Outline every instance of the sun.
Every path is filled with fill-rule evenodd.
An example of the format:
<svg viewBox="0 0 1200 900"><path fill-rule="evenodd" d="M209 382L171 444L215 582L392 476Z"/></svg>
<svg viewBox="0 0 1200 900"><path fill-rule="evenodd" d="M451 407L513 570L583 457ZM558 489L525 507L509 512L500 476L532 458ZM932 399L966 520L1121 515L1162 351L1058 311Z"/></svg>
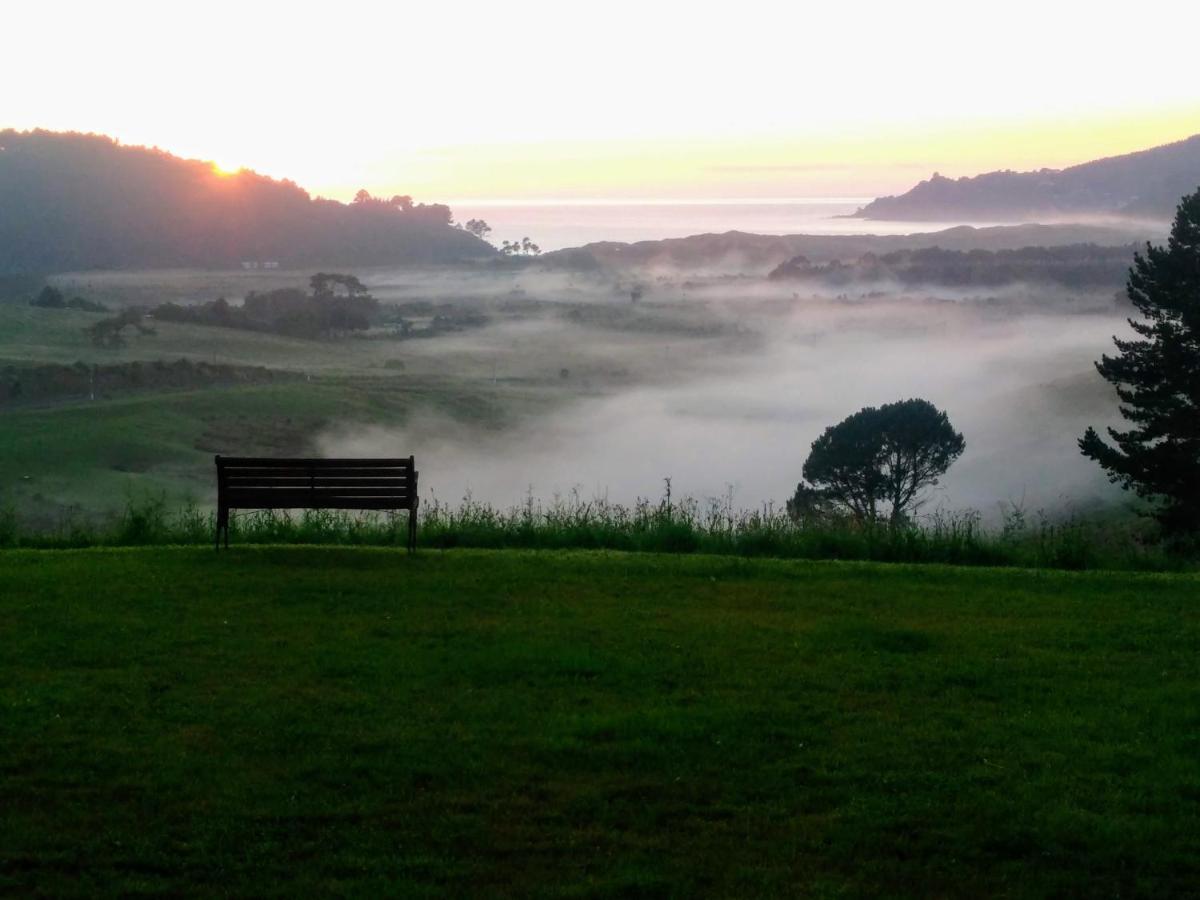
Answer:
<svg viewBox="0 0 1200 900"><path fill-rule="evenodd" d="M211 165L213 173L220 177L225 178L231 177L240 173L243 167L237 166L228 166L212 160Z"/></svg>

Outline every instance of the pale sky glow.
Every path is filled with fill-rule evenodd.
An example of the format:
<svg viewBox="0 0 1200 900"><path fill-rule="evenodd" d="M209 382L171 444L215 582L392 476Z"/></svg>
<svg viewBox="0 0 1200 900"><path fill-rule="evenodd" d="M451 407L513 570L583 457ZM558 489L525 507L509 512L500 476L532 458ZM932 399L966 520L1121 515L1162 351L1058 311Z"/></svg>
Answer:
<svg viewBox="0 0 1200 900"><path fill-rule="evenodd" d="M935 170L957 176L997 168L1055 167L1159 144L1200 132L1200 83L1194 61L1200 2L1101 4L1094 2L733 3L721 4L641 2L409 3L58 3L45 0L0 12L8 40L0 60L0 127L93 131L180 154L293 179L315 193L346 198L361 186L380 194L403 192L428 200L523 198L692 198L860 196L901 191Z"/></svg>

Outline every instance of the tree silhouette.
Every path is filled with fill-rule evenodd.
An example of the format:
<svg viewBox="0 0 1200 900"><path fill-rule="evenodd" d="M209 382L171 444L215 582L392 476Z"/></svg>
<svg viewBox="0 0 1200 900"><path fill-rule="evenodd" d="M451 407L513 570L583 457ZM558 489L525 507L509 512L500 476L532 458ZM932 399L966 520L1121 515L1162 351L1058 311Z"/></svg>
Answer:
<svg viewBox="0 0 1200 900"><path fill-rule="evenodd" d="M924 399L910 399L880 406L864 408L824 431L813 444L802 475L810 484L801 482L793 499L798 508L813 509L825 500L847 508L858 522L876 523L883 503L890 507L889 523L898 526L920 505L920 492L933 484L965 450L964 437L953 429L946 414Z"/></svg>
<svg viewBox="0 0 1200 900"><path fill-rule="evenodd" d="M1156 516L1167 534L1200 531L1200 189L1180 202L1166 247L1147 245L1145 255L1136 254L1128 279L1127 295L1142 317L1128 322L1140 339L1114 339L1119 355L1105 356L1095 365L1102 376L1116 387L1121 415L1131 424L1128 430L1107 429L1114 446L1104 441L1091 426L1079 441L1082 454L1097 461L1107 472L1111 481L1157 502Z"/></svg>
<svg viewBox="0 0 1200 900"><path fill-rule="evenodd" d="M486 240L487 235L491 233L492 229L487 222L481 219L470 219L465 224L464 229L482 240Z"/></svg>
<svg viewBox="0 0 1200 900"><path fill-rule="evenodd" d="M346 296L353 297L367 295L368 290L355 275L319 272L310 277L310 287L315 298L329 298L335 296L337 287L343 287Z"/></svg>

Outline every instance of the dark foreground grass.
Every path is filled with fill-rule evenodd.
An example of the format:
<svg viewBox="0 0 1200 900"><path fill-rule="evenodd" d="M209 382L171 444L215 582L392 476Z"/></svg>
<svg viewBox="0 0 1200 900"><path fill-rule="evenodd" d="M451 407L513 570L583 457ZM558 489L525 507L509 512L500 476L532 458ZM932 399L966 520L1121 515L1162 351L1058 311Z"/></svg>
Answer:
<svg viewBox="0 0 1200 900"><path fill-rule="evenodd" d="M429 552L301 547L242 547L223 555L195 548L0 552L0 891L22 895L687 896L1195 897L1200 877L1200 580L1191 575L1079 574L607 553Z"/></svg>

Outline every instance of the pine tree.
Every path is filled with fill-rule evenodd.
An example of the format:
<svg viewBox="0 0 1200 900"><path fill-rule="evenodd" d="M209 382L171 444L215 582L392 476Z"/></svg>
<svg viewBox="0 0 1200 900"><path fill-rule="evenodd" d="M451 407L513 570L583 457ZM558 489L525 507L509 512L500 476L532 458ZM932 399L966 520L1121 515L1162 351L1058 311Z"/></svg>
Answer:
<svg viewBox="0 0 1200 900"><path fill-rule="evenodd" d="M1096 365L1102 376L1116 387L1122 416L1130 423L1129 430L1107 429L1115 447L1106 442L1090 427L1078 444L1084 455L1097 461L1108 473L1110 480L1158 502L1157 517L1167 533L1200 532L1200 189L1180 202L1166 247L1147 246L1145 256L1137 253L1128 280L1127 295L1142 317L1128 322L1140 339L1114 339L1119 355L1105 356Z"/></svg>

